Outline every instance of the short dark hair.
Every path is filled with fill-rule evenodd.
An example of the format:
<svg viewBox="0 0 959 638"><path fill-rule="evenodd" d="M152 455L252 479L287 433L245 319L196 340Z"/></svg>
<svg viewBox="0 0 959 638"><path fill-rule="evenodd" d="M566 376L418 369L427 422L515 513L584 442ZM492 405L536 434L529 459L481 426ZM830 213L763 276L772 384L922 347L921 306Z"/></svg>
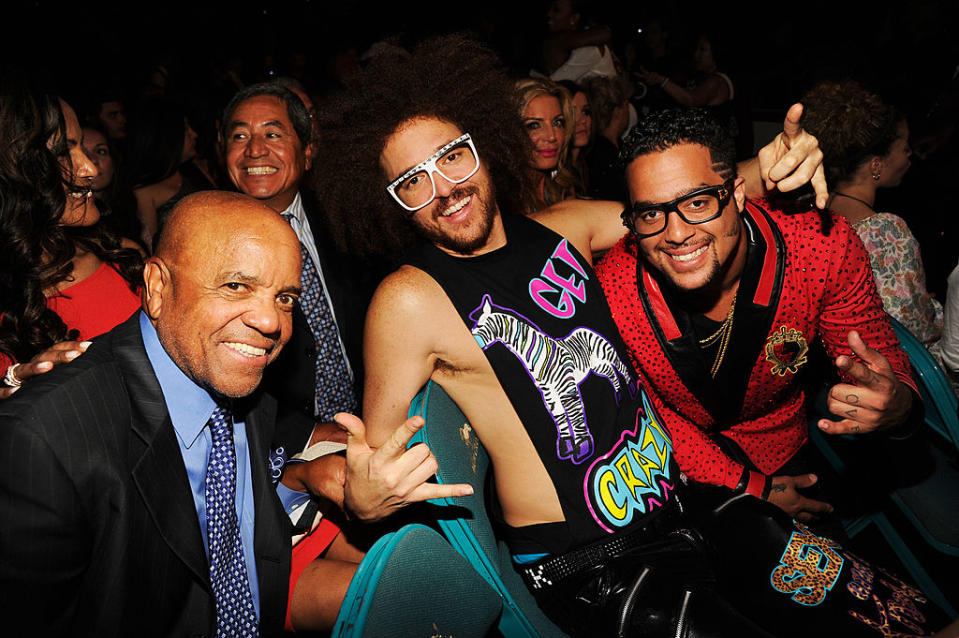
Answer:
<svg viewBox="0 0 959 638"><path fill-rule="evenodd" d="M715 172L727 179L736 177L735 148L733 140L727 129L702 108L678 108L653 112L643 118L632 130L622 144L619 158L623 168L639 156L662 151L681 144L695 144L708 148Z"/></svg>
<svg viewBox="0 0 959 638"><path fill-rule="evenodd" d="M327 214L332 236L341 247L362 255L397 256L414 238L414 231L402 209L390 197L385 188L391 177L385 174L379 158L388 138L404 123L419 117L443 120L471 135L480 158L491 176L500 210L505 214L522 212L522 197L530 181L528 166L533 148L516 110L513 86L494 53L468 36L455 34L424 41L408 57L391 54L379 55L317 113L319 134L315 175L316 191Z"/></svg>
<svg viewBox="0 0 959 638"><path fill-rule="evenodd" d="M904 115L856 82L847 80L839 82L824 82L817 85L802 98L804 110L802 121L804 128L817 137L822 151L827 180L831 186L849 179L871 157L887 155L898 135L898 126L905 121Z"/></svg>
<svg viewBox="0 0 959 638"><path fill-rule="evenodd" d="M79 107L78 116L82 123L94 123L97 119L102 110L104 105L111 102L116 102L122 104L126 103L124 95L121 89L112 85L98 84L89 90L84 100L78 102Z"/></svg>
<svg viewBox="0 0 959 638"><path fill-rule="evenodd" d="M273 96L285 103L288 117L299 140L305 149L312 141L312 128L309 111L298 95L285 86L275 81L254 84L244 88L237 92L223 110L220 122L221 133L220 138L221 146L225 145L226 138L222 133L228 125L236 109L245 101L252 98L262 96Z"/></svg>

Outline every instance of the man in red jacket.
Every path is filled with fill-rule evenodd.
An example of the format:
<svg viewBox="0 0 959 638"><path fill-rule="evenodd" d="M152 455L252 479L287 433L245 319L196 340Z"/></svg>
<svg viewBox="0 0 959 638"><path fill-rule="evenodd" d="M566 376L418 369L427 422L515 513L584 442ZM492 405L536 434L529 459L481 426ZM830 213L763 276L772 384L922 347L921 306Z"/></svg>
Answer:
<svg viewBox="0 0 959 638"><path fill-rule="evenodd" d="M829 504L803 496L798 490L811 486L818 478L805 470L797 455L807 439L805 393L797 378L807 365L809 346L819 337L844 379L829 391L828 406L842 421L821 420L817 426L828 434L861 433L883 430L894 437L909 429L915 390L909 368L878 297L865 250L846 222L838 216L813 210L785 213L767 201L746 200L743 177L737 177L729 135L700 110L655 113L638 125L625 146L630 203L623 220L631 232L610 251L596 269L635 366L674 435L674 445L681 470L697 481L721 485L769 500L803 521L832 510Z"/></svg>

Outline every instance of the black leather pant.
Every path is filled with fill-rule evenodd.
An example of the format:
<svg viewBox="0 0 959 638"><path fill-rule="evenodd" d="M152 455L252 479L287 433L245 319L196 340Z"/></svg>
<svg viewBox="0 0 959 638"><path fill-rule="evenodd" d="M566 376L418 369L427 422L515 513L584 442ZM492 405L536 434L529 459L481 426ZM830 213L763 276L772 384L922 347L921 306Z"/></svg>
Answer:
<svg viewBox="0 0 959 638"><path fill-rule="evenodd" d="M909 585L790 520L778 508L747 495L730 498L726 489L695 485L680 492L678 511L648 537L648 542L562 578L551 578L551 585L531 590L546 614L565 631L573 636L715 637L927 635L949 621Z"/></svg>

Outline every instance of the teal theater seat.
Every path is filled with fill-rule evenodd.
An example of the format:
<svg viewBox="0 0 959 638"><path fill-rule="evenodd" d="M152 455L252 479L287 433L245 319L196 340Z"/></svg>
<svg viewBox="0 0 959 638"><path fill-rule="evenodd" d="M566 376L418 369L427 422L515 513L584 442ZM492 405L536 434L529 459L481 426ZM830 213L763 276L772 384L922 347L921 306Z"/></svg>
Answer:
<svg viewBox="0 0 959 638"><path fill-rule="evenodd" d="M548 637L564 635L542 612L518 575L512 568L510 555L504 542L497 540L486 511L486 480L490 467L489 457L464 415L439 385L429 382L414 399L408 416L421 415L427 424L416 434L413 442L425 442L438 460L437 482L446 484L469 483L474 487L474 495L452 499L438 499L432 503L448 508L449 514L439 516L439 525L452 545L502 598L502 613L498 622L498 631L507 638Z"/></svg>
<svg viewBox="0 0 959 638"><path fill-rule="evenodd" d="M903 350L908 356L926 408L925 420L928 425L946 440L951 442L952 447L959 450L959 402L952 390L948 379L934 358L917 338L900 323L890 317L892 325Z"/></svg>
<svg viewBox="0 0 959 638"><path fill-rule="evenodd" d="M908 356L925 408L925 423L929 438L933 440L928 449L932 466L926 478L915 484L890 491L888 505L883 510L869 513L843 523L850 538L871 525L875 525L919 587L953 619L957 616L956 610L904 540L885 512L898 509L926 542L937 551L950 556L959 556L959 470L957 466L957 451L959 447L959 418L956 398L943 372L922 344L900 323L890 318L903 350ZM822 434L816 424L823 413L810 413L809 426L810 437L827 461L842 475L846 465L828 436Z"/></svg>
<svg viewBox="0 0 959 638"><path fill-rule="evenodd" d="M432 637L480 638L489 634L500 615L501 602L498 595L449 544L442 536L425 525L408 525L379 539L365 556L349 586L331 636L335 638L405 638L413 636Z"/></svg>

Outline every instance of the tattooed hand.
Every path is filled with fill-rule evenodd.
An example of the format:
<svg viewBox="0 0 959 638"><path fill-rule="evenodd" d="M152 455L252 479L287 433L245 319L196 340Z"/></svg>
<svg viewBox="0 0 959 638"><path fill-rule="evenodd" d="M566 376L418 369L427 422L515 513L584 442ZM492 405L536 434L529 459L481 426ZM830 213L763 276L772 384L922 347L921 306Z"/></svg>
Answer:
<svg viewBox="0 0 959 638"><path fill-rule="evenodd" d="M815 484L818 480L815 474L805 474L796 476L789 476L783 475L773 477L768 501L776 505L792 517L804 522L809 522L817 519L819 515L832 512L833 508L830 504L820 501L808 498L799 493L798 489L809 487Z"/></svg>
<svg viewBox="0 0 959 638"><path fill-rule="evenodd" d="M856 331L849 331L847 341L859 360L843 355L836 358L836 367L854 380L854 384L839 383L831 388L828 398L828 409L834 414L843 418L839 422L821 418L818 424L820 429L829 434L859 434L895 426L905 421L912 407L912 393L907 386L898 380L885 357L867 346Z"/></svg>

